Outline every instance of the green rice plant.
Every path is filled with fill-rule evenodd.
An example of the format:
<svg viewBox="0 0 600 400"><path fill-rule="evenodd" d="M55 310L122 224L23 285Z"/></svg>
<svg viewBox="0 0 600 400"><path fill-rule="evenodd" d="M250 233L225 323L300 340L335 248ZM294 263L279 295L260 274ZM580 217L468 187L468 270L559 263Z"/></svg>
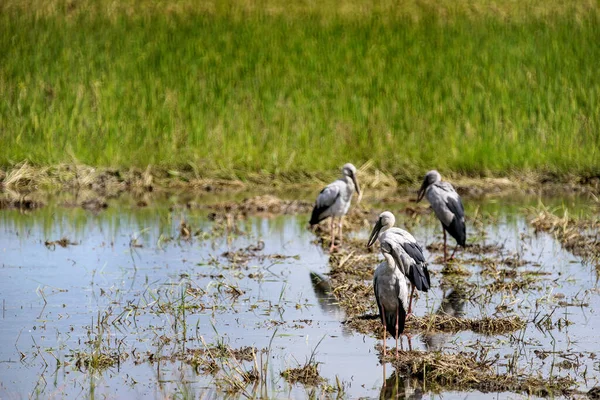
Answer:
<svg viewBox="0 0 600 400"><path fill-rule="evenodd" d="M206 2L145 0L76 2L71 0L5 0L0 7L0 163L8 167L25 160L37 165L78 162L96 166L144 168L150 164L169 169L193 169L199 176L244 179L253 174L300 178L334 172L345 162L363 163L373 159L374 167L392 173L398 180L413 179L429 168L475 175L502 175L528 171L589 176L600 174L600 45L600 17L598 2L489 1L448 1L368 2L360 0L301 2L229 0Z"/></svg>

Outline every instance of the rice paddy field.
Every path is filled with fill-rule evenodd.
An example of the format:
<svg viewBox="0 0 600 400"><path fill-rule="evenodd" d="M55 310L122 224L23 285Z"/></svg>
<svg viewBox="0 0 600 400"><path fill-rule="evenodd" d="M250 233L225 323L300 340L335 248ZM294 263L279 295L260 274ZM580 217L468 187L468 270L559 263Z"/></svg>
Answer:
<svg viewBox="0 0 600 400"><path fill-rule="evenodd" d="M587 400L600 398L599 328L600 280L600 9L599 1L485 0L322 0L122 0L1 0L0 13L0 398L171 399L483 399L558 398ZM421 245L431 276L431 290L417 295L396 355L390 336L385 347L372 284L374 269L383 260L376 246L366 248L368 234L383 210L394 212L398 226L410 231ZM416 203L417 180L434 167L455 186L466 207L467 245L450 261L444 261L441 225L426 202ZM344 242L331 251L327 223L309 228L307 223L317 194L348 161L354 163L365 198L354 202L343 226Z"/></svg>
<svg viewBox="0 0 600 400"><path fill-rule="evenodd" d="M0 5L0 165L6 169L24 161L40 166L74 163L123 169L153 165L166 170L195 170L202 176L244 180L253 174L287 177L296 180L336 169L349 160L358 165L371 160L376 168L402 180L415 181L415 175L433 167L454 174L503 176L528 172L585 177L600 175L600 73L600 17L598 1L490 1L410 0L405 2L349 0L323 2L267 0L180 1L140 0L113 1L103 0L4 0Z"/></svg>
<svg viewBox="0 0 600 400"><path fill-rule="evenodd" d="M545 398L592 399L600 384L600 365L598 360L600 227L598 202L585 195L543 197L517 195L483 198L465 197L468 243L449 264L443 262L440 224L426 204L414 205L412 193L396 193L382 198L369 191L360 205L354 205L345 224L345 243L330 254L328 229L312 231L306 228L313 194L287 191L277 195L181 193L135 195L131 193L101 201L84 192L47 194L44 205L0 208L0 298L3 304L0 331L0 397L4 399L37 398L131 399L136 398L183 399L374 399L508 399ZM376 249L366 247L367 236L380 210L394 211L398 225L412 232L422 245L432 278L432 290L419 294L401 339L399 357L394 356L394 340L388 337L388 356L382 356L381 333L371 280L381 258Z"/></svg>

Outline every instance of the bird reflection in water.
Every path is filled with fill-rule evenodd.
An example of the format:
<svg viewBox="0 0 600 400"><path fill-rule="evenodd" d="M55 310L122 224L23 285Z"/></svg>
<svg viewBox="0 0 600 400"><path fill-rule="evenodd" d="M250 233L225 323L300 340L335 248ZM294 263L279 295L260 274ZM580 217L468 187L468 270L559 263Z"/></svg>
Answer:
<svg viewBox="0 0 600 400"><path fill-rule="evenodd" d="M441 315L445 315L457 318L462 318L465 314L466 295L463 291L455 287L446 295L444 297L436 314ZM443 347L454 334L448 333L436 333L434 334L425 334L421 336L421 339L425 345L428 351L440 351Z"/></svg>
<svg viewBox="0 0 600 400"><path fill-rule="evenodd" d="M332 293L332 289L327 278L318 273L310 271L310 275L311 283L318 303L323 313L331 316L335 319L341 321L345 319L345 313L341 308L337 299Z"/></svg>
<svg viewBox="0 0 600 400"><path fill-rule="evenodd" d="M423 398L423 390L418 379L399 376L395 370L384 382L381 389L379 398L380 400L389 399L404 399L417 400Z"/></svg>

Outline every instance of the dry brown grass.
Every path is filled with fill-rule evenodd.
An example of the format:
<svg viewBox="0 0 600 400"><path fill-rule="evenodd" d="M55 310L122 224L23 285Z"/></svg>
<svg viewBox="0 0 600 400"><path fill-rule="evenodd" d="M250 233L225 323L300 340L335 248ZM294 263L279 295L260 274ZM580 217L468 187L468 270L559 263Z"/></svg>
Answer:
<svg viewBox="0 0 600 400"><path fill-rule="evenodd" d="M259 188L262 193L269 193L275 190L315 188L315 195L324 182L314 176L305 174L291 177L277 176L270 174L249 174L242 182L236 175L228 179L208 178L194 168L185 168L176 170L150 165L144 168L125 168L121 169L94 167L75 161L71 163L62 163L50 166L36 166L26 161L0 169L0 191L11 191L20 194L36 192L69 191L74 190L93 193L104 198L114 197L124 192L131 192L140 196L145 196L155 192L174 191L199 192L226 192L230 193ZM386 204L408 203L416 197L415 188L413 182L403 182L411 186L398 186L398 182L390 175L375 169L370 161L359 167L359 178L368 201ZM230 202L218 204L214 207L221 210L228 208L242 212L291 213L310 212L314 201L303 201L293 202L267 196L259 196L254 198L248 198L243 204ZM359 204L355 201L344 223L344 230L354 230L360 228L369 228L378 214L365 202ZM489 178L469 178L468 182L485 191L491 191L496 195L503 193L512 193L525 184L519 179L530 179L519 175L511 178L511 182L517 182L516 186L505 185L494 191L493 188L497 180ZM586 191L598 192L600 186L572 179L563 183L534 181L537 187L552 186L554 193L559 192ZM395 211L417 219L421 214L431 213L430 208L424 204L414 204ZM476 253L486 250L475 247L467 250ZM321 233L328 235L328 227L324 225L318 229L327 230ZM440 244L434 244L431 250L436 250ZM140 204L147 204L149 199L143 199ZM4 202L5 207L17 207Z"/></svg>
<svg viewBox="0 0 600 400"><path fill-rule="evenodd" d="M347 315L354 316L363 314L371 310L374 304L373 290L371 282L373 275L374 267L377 263L377 253L365 253L367 250L362 241L364 249L362 252L355 250L338 252L331 255L329 261L330 269L329 276L332 289L331 293L338 299L339 304L345 311Z"/></svg>
<svg viewBox="0 0 600 400"><path fill-rule="evenodd" d="M536 212L535 216L530 222L537 232L547 232L552 234L559 240L563 247L574 254L597 264L600 262L600 220L597 216L586 219L579 219L569 216L568 212L565 208L563 215L559 216L547 209L543 208Z"/></svg>
<svg viewBox="0 0 600 400"><path fill-rule="evenodd" d="M420 317L412 315L406 319L405 332L410 333L435 333L444 332L453 333L470 330L477 333L489 335L499 335L513 332L526 327L526 321L516 316L505 317L497 318L485 317L477 319L469 318L460 318L439 314L432 314ZM372 335L381 338L383 330L378 315L372 314L353 318L346 321L347 325L360 333Z"/></svg>
<svg viewBox="0 0 600 400"><path fill-rule="evenodd" d="M451 353L408 351L400 351L398 358L394 356L394 352L390 352L386 360L392 363L400 373L420 379L435 392L443 387L443 391L454 390L477 390L483 392L501 392L508 391L540 396L559 395L568 395L572 393L575 383L571 378L563 377L553 377L549 379L534 375L520 375L498 374L495 368L495 359L490 359L476 353Z"/></svg>
<svg viewBox="0 0 600 400"><path fill-rule="evenodd" d="M456 332L466 330L488 335L496 335L508 333L524 328L527 323L518 316L503 317L499 318L484 317L479 319L465 318L459 318L437 314L420 317L412 317L407 320L407 325L410 330L415 330L429 332L441 331L442 332Z"/></svg>
<svg viewBox="0 0 600 400"><path fill-rule="evenodd" d="M5 209L16 209L24 211L37 209L43 207L45 204L41 197L44 197L34 193L21 193L9 189L0 190L0 210Z"/></svg>
<svg viewBox="0 0 600 400"><path fill-rule="evenodd" d="M185 0L174 2L164 2L153 0L142 0L79 2L72 0L5 0L0 5L0 11L4 13L28 13L40 18L62 16L66 18L74 18L83 14L105 18L115 19L123 15L132 18L145 18L155 15L172 15L182 18L196 14L215 15L229 14L240 17L255 14L259 14L294 18L310 15L325 17L364 18L373 14L388 18L406 18L416 22L433 13L441 21L453 22L458 16L473 19L489 18L517 22L534 18L538 19L569 15L577 19L582 19L591 14L598 13L598 3L590 0L582 1L571 0L560 2L549 2L541 0L518 1L514 0L487 0L479 1L471 0L453 1L411 0L400 3L389 0L374 2L363 0L355 0L311 2L287 2L283 0L265 0L260 2L248 0L232 0L224 1L212 0L199 2L191 0Z"/></svg>

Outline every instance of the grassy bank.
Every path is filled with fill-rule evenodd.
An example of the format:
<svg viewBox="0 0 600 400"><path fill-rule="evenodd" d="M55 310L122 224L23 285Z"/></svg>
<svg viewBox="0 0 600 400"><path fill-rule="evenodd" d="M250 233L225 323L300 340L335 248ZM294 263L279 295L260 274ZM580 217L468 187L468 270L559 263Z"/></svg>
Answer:
<svg viewBox="0 0 600 400"><path fill-rule="evenodd" d="M206 177L243 177L250 173L287 174L316 174L334 169L349 160L359 165L372 158L375 167L404 180L431 167L459 173L500 175L522 171L537 171L588 176L600 174L600 7L597 2L487 1L408 1L399 6L383 1L374 6L360 0L286 5L282 0L201 2L123 1L5 0L0 7L0 165L7 167L26 159L37 166L77 161L89 165L144 168L149 164L172 168L191 168Z"/></svg>

